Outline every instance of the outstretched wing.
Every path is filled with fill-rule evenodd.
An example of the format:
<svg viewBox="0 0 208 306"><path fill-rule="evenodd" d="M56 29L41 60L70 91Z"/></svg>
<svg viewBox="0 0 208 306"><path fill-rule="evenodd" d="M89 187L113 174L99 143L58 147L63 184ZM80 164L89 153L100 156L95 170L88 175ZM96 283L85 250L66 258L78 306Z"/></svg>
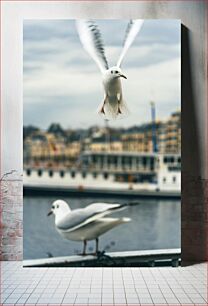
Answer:
<svg viewBox="0 0 208 306"><path fill-rule="evenodd" d="M120 67L122 61L127 51L133 42L136 37L136 36L140 30L143 24L144 20L130 20L127 26L126 32L124 40L123 47L121 54L117 63L117 66Z"/></svg>
<svg viewBox="0 0 208 306"><path fill-rule="evenodd" d="M80 39L81 43L82 43L84 48L94 60L97 64L102 72L109 68L105 54L104 48L101 36L101 34L98 27L93 21L89 20L77 20L76 23L77 29Z"/></svg>

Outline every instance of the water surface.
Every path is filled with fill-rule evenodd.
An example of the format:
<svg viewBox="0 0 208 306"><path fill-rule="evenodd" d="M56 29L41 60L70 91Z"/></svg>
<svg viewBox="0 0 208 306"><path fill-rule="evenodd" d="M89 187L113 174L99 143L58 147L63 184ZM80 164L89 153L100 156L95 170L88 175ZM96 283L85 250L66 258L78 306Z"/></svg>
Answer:
<svg viewBox="0 0 208 306"><path fill-rule="evenodd" d="M126 224L120 225L100 237L100 250L116 251L139 250L171 248L180 248L180 235L181 227L180 223L181 215L181 204L180 200L157 200L141 199L118 198L114 197L105 199L104 201L110 203L126 203L138 200L141 204L129 208L121 212L113 214L116 216L124 216L129 217L133 220ZM55 228L54 221L54 216L47 217L47 214L51 207L52 202L58 197L36 197L24 196L24 205L24 259L30 259L45 258L49 256L64 256L73 255L82 251L82 242L67 241L59 235ZM95 202L104 202L101 196L96 198L62 197L62 199L66 201L70 204L71 209L79 208ZM92 241L88 243L88 252L93 250L96 242Z"/></svg>

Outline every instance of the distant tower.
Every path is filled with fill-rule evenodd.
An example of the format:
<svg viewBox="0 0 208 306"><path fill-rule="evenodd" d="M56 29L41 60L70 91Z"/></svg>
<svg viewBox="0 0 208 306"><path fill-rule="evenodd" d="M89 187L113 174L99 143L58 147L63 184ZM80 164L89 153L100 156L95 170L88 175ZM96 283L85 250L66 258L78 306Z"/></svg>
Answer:
<svg viewBox="0 0 208 306"><path fill-rule="evenodd" d="M156 127L156 116L155 103L151 101L150 103L151 107L151 111L152 127L152 138L153 152L158 152L157 142Z"/></svg>

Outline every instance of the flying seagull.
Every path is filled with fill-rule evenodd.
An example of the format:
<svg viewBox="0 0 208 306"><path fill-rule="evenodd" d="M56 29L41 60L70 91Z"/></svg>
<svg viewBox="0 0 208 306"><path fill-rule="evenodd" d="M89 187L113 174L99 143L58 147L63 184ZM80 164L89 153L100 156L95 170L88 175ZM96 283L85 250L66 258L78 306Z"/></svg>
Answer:
<svg viewBox="0 0 208 306"><path fill-rule="evenodd" d="M55 214L55 225L57 229L61 236L69 240L78 241L84 241L83 253L80 255L86 255L86 248L88 240L96 240L96 255L98 252L98 237L120 224L125 223L131 221L131 219L125 217L119 218L115 218L105 217L105 216L117 211L127 208L130 205L126 204L117 204L99 203L95 203L91 204L84 208L80 209L76 209L72 211L69 206L65 201L61 200L56 200L52 205L51 209L47 215Z"/></svg>
<svg viewBox="0 0 208 306"><path fill-rule="evenodd" d="M112 118L116 118L119 114L123 114L128 111L125 102L123 98L121 82L121 77L127 79L127 78L122 72L120 67L124 57L127 51L133 42L136 36L140 30L144 21L142 20L130 20L127 27L122 50L119 58L116 65L109 68L109 66L106 58L103 44L100 31L97 25L93 21L89 20L77 20L76 23L78 33L82 44L84 48L94 60L98 66L102 74L103 83L104 89L104 99L102 103L101 109L98 111L102 114L110 116Z"/></svg>

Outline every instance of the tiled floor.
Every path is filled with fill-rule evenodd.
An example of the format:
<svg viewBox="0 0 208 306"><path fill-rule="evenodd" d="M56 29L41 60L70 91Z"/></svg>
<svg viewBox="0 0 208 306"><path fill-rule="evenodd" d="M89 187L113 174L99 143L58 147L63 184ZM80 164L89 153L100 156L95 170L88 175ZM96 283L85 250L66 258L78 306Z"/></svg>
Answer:
<svg viewBox="0 0 208 306"><path fill-rule="evenodd" d="M207 305L207 264L199 264L187 267L171 268L173 267L149 268L88 268L22 268L22 262L1 262L1 299L0 303L7 306L17 304L33 305L37 304L45 305L49 304L66 305L133 305L165 304L174 305Z"/></svg>

